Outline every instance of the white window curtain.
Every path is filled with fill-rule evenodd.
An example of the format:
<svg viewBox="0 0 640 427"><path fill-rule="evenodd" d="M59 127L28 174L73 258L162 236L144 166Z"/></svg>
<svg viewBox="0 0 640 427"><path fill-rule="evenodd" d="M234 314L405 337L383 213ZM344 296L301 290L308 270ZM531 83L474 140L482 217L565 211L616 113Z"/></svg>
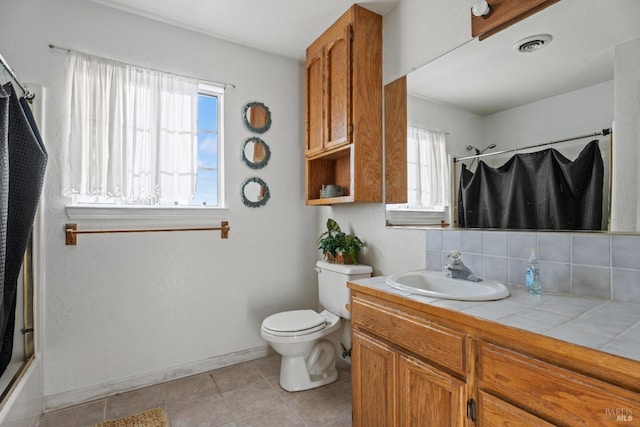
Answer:
<svg viewBox="0 0 640 427"><path fill-rule="evenodd" d="M408 130L408 207L412 208L440 210L450 205L450 180L448 159L446 149L446 134L410 126Z"/></svg>
<svg viewBox="0 0 640 427"><path fill-rule="evenodd" d="M105 201L132 204L188 204L196 191L197 165L197 125L198 81L72 51L69 56L70 122L70 135L66 152L65 194L96 202Z"/></svg>

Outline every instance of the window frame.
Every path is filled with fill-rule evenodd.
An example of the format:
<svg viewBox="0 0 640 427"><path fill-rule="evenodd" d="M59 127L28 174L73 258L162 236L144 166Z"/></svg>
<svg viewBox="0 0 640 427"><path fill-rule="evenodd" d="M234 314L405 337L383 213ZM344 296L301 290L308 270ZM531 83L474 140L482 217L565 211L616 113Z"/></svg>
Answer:
<svg viewBox="0 0 640 427"><path fill-rule="evenodd" d="M89 219L101 220L110 219L122 220L143 219L152 219L164 222L191 224L196 223L227 220L229 211L226 198L225 186L224 113L224 86L200 80L198 94L217 97L218 106L217 110L218 130L218 172L217 187L218 201L217 205L135 205L117 204L79 203L73 200L67 203L65 207L68 218L72 220Z"/></svg>
<svg viewBox="0 0 640 427"><path fill-rule="evenodd" d="M217 97L218 101L217 113L218 135L217 139L218 147L218 161L217 168L218 174L217 187L218 203L214 206L207 206L216 209L224 209L226 206L226 200L224 180L225 175L224 170L224 87L222 86L206 82L200 81L198 94ZM193 205L188 205L192 207L200 207ZM207 207L205 204L203 207Z"/></svg>

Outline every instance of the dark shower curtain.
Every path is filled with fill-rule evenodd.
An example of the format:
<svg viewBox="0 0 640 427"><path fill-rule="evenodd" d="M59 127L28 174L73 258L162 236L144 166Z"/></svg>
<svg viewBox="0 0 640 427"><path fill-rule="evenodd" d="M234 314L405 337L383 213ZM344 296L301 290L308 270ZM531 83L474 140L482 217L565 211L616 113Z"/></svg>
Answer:
<svg viewBox="0 0 640 427"><path fill-rule="evenodd" d="M0 240L0 270L2 287L0 294L0 374L5 370L11 359L15 322L16 296L18 278L41 193L47 159L47 154L30 108L24 98L18 98L11 83L6 83L0 93L0 198Z"/></svg>
<svg viewBox="0 0 640 427"><path fill-rule="evenodd" d="M602 211L604 166L597 140L593 140L585 147L573 162L554 149L547 149L533 153L517 154L499 168L492 168L481 160L474 174L463 165L460 180L458 210L460 228L536 229L561 230L600 230L602 226Z"/></svg>

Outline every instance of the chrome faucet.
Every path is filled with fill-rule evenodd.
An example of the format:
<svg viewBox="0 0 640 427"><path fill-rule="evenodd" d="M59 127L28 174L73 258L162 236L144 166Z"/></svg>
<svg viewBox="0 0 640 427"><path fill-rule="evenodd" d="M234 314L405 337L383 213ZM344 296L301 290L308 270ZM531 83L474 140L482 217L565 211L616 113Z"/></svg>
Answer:
<svg viewBox="0 0 640 427"><path fill-rule="evenodd" d="M466 280L476 282L483 280L475 276L472 272L462 261L462 254L458 251L451 251L448 256L450 263L445 266L450 272L448 276L452 278Z"/></svg>

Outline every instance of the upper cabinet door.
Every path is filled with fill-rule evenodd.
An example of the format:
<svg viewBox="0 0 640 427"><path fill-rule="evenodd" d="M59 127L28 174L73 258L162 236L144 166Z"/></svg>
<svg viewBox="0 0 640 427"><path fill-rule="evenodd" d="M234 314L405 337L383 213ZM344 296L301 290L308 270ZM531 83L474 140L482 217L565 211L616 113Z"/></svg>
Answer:
<svg viewBox="0 0 640 427"><path fill-rule="evenodd" d="M325 36L326 43L307 53L306 66L306 154L313 154L351 141L350 135L351 125L351 25L345 25L341 26L337 25L329 29Z"/></svg>
<svg viewBox="0 0 640 427"><path fill-rule="evenodd" d="M324 90L323 71L323 63L324 49L320 49L313 52L309 52L307 56L306 65L306 133L306 153L310 154L321 151L324 147L324 122L323 118L324 100L323 94Z"/></svg>
<svg viewBox="0 0 640 427"><path fill-rule="evenodd" d="M326 88L327 115L326 119L327 133L326 147L342 144L350 141L351 109L351 25L343 27L337 27L333 30L334 36L326 47L326 72L327 78L325 82Z"/></svg>

